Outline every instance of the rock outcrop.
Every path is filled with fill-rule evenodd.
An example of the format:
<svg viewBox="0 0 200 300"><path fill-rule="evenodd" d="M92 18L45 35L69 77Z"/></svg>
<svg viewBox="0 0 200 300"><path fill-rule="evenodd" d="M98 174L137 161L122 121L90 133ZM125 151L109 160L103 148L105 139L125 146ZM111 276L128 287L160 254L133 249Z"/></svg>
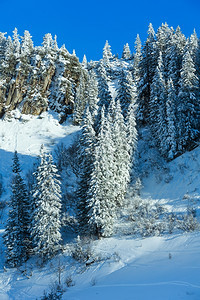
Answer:
<svg viewBox="0 0 200 300"><path fill-rule="evenodd" d="M6 38L4 33L0 33L0 116L1 118L4 114L17 108L24 114L29 114L38 115L50 108L54 110L60 114L60 120L63 121L69 113L73 112L73 106L76 90L79 84L81 71L81 65L75 54L70 54L64 46L58 49L56 38L53 41L51 34L45 35L43 45L39 47L34 47L29 32L25 31L24 36L20 42L16 28L12 40L10 37Z"/></svg>

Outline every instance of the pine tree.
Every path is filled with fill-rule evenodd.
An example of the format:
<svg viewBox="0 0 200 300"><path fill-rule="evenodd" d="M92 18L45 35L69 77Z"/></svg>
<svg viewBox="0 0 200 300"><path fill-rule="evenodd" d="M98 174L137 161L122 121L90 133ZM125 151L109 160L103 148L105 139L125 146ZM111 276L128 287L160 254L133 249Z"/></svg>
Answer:
<svg viewBox="0 0 200 300"><path fill-rule="evenodd" d="M127 72L127 73L122 69L121 71L121 75L119 81L119 83L117 91L116 102L119 101L121 105L123 116L126 117L129 106L131 103L135 102L136 93L135 88L136 88L132 78L132 76L130 72Z"/></svg>
<svg viewBox="0 0 200 300"><path fill-rule="evenodd" d="M20 43L19 36L17 28L15 28L13 32L13 43L15 56L17 59L20 55L21 47Z"/></svg>
<svg viewBox="0 0 200 300"><path fill-rule="evenodd" d="M157 53L160 54L161 52L162 56L163 66L163 71L164 79L166 80L168 79L167 76L169 68L169 62L170 58L168 56L168 51L170 47L171 49L171 44L173 33L173 28L169 28L168 24L166 23L164 24L163 24L159 27L156 35L157 39L156 43Z"/></svg>
<svg viewBox="0 0 200 300"><path fill-rule="evenodd" d="M33 192L33 196L35 203L35 209L33 213L32 234L33 239L34 253L39 255L43 261L55 255L60 248L61 236L60 230L61 228L60 213L61 215L61 195L60 182L58 178L57 169L53 163L52 156L41 151L41 162L36 173L36 178L37 182L34 188Z"/></svg>
<svg viewBox="0 0 200 300"><path fill-rule="evenodd" d="M178 138L179 152L186 148L191 148L192 142L199 134L200 125L199 122L200 109L199 102L199 94L198 77L197 77L194 63L188 48L185 52L183 58L183 62L181 72L181 76L179 84L180 88L179 87L178 102L179 104L177 108L178 120Z"/></svg>
<svg viewBox="0 0 200 300"><path fill-rule="evenodd" d="M44 49L48 50L47 51L52 49L53 47L54 49L54 42L51 34L49 33L47 33L43 38L43 44L42 42Z"/></svg>
<svg viewBox="0 0 200 300"><path fill-rule="evenodd" d="M98 72L98 79L99 77L98 84L98 100L99 98L98 105L98 110L96 118L94 128L95 126L95 130L97 133L100 127L101 112L103 105L105 108L105 115L107 115L108 108L110 103L112 99L111 93L109 89L108 83L108 79L107 77L105 68L102 60L101 60L99 65Z"/></svg>
<svg viewBox="0 0 200 300"><path fill-rule="evenodd" d="M139 35L137 35L135 43L135 52L133 64L133 77L136 84L136 86L137 88L140 80L140 69L142 57L141 47L142 49L141 42Z"/></svg>
<svg viewBox="0 0 200 300"><path fill-rule="evenodd" d="M87 69L87 59L85 54L84 53L82 64L83 68Z"/></svg>
<svg viewBox="0 0 200 300"><path fill-rule="evenodd" d="M33 52L33 46L34 48L33 44L32 37L29 32L30 31L25 30L24 35L22 38L21 49L21 51L24 56L28 56L30 60L31 53Z"/></svg>
<svg viewBox="0 0 200 300"><path fill-rule="evenodd" d="M198 51L198 39L195 29L193 33L190 37L189 42L189 50L194 62L196 63Z"/></svg>
<svg viewBox="0 0 200 300"><path fill-rule="evenodd" d="M130 150L128 143L127 136L127 132L124 118L122 112L120 103L117 101L115 111L113 116L114 120L112 124L111 135L112 140L113 144L113 153L114 151L113 163L115 168L114 179L114 184L115 188L114 190L115 200L116 206L121 207L124 205L124 200L128 184L130 180L131 155Z"/></svg>
<svg viewBox="0 0 200 300"><path fill-rule="evenodd" d="M99 102L98 95L98 84L96 76L96 74L93 69L89 73L89 79L88 84L86 87L87 91L86 96L86 102L89 107L93 120L97 114L98 108L98 100Z"/></svg>
<svg viewBox="0 0 200 300"><path fill-rule="evenodd" d="M129 60L131 58L131 54L130 50L129 45L130 44L126 43L123 48L122 59Z"/></svg>
<svg viewBox="0 0 200 300"><path fill-rule="evenodd" d="M137 105L136 107L136 102L134 102L129 105L129 106L126 118L126 126L128 150L130 158L130 163L132 164L134 160L134 157L136 153L137 145L137 140L136 115Z"/></svg>
<svg viewBox="0 0 200 300"><path fill-rule="evenodd" d="M78 182L77 197L78 201L77 206L77 215L81 232L89 232L88 222L89 224L88 218L87 197L89 186L89 184L91 177L92 168L94 160L94 152L95 140L96 140L93 126L93 119L89 109L87 106L83 120L79 142L78 160L79 168L79 175Z"/></svg>
<svg viewBox="0 0 200 300"><path fill-rule="evenodd" d="M93 167L91 175L90 184L88 192L88 198L87 203L88 209L89 223L94 233L98 235L98 237L105 236L110 236L113 231L113 221L115 217L115 213L114 184L114 178L113 151L111 134L111 130L109 126L109 123L104 114L104 106L101 113L101 124L100 129L94 151L94 160Z"/></svg>
<svg viewBox="0 0 200 300"><path fill-rule="evenodd" d="M158 63L151 87L151 95L149 109L149 120L152 133L160 149L161 153L166 153L166 138L167 134L166 121L166 97L167 97L165 80L164 77L164 69L162 57L162 53L160 52Z"/></svg>
<svg viewBox="0 0 200 300"><path fill-rule="evenodd" d="M111 47L108 42L107 40L103 49L103 59L105 63L109 62L109 61L112 57Z"/></svg>
<svg viewBox="0 0 200 300"><path fill-rule="evenodd" d="M138 117L139 121L143 124L146 124L148 121L149 110L150 88L152 82L156 67L157 63L157 53L156 48L155 33L152 25L150 22L148 32L148 37L142 50L142 59L140 63L140 80L138 84Z"/></svg>
<svg viewBox="0 0 200 300"><path fill-rule="evenodd" d="M80 83L77 89L76 94L74 108L73 120L75 124L79 124L80 125L82 121L84 112L87 105L88 91L87 87L89 78L88 73L88 71L84 69L85 70L82 70L80 78Z"/></svg>
<svg viewBox="0 0 200 300"><path fill-rule="evenodd" d="M171 78L168 82L168 95L166 104L166 108L167 134L167 145L168 157L169 159L173 159L176 154L176 118L175 114L176 96L175 90L172 79Z"/></svg>
<svg viewBox="0 0 200 300"><path fill-rule="evenodd" d="M24 262L27 260L30 254L31 239L30 236L30 206L26 187L23 180L21 176L21 171L18 156L16 150L13 159L13 165L12 194L11 198L9 215L5 232L4 238L4 242L7 249L6 254L6 260L9 266L14 267L20 266Z"/></svg>

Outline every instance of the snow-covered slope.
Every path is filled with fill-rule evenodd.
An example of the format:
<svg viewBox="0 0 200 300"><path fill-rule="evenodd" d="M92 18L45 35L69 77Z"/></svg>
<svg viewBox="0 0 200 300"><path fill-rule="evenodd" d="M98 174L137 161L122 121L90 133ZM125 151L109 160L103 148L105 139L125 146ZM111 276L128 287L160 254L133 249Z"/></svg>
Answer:
<svg viewBox="0 0 200 300"><path fill-rule="evenodd" d="M200 281L199 277L200 267L200 232L167 235L159 237L140 238L132 236L115 236L111 238L107 238L93 242L91 248L94 257L98 257L99 261L87 265L78 263L70 257L68 247L60 257L55 258L41 269L33 258L27 265L27 274L22 273L24 266L20 270L12 269L4 270L4 260L2 238L6 219L0 219L0 250L1 254L0 265L0 300L18 300L41 299L44 290L50 291L58 280L58 266L61 265L61 283L64 289L63 299L76 300L100 300L115 299L122 300L135 299L139 300L182 299L200 299ZM48 150L52 150L55 145L60 142L67 144L71 142L74 134L80 128L72 126L70 122L60 125L54 115L46 113L39 117L31 117L21 116L16 113L14 118L0 121L0 172L3 176L5 190L9 187L10 182L13 151L17 149L24 175L31 166L39 152L40 147L43 143ZM162 167L155 168L153 173L149 173L143 180L142 198L157 200L168 206L170 210L179 211L186 209L188 199L192 199L199 207L200 157L200 149L196 148ZM5 200L9 197L9 193L4 193L1 199ZM71 278L73 286L68 287Z"/></svg>

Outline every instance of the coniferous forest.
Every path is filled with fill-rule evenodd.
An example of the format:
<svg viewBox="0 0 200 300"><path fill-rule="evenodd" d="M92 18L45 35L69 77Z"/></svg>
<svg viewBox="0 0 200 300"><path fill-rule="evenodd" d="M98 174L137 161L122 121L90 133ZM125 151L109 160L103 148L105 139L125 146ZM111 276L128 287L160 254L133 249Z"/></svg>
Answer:
<svg viewBox="0 0 200 300"><path fill-rule="evenodd" d="M95 238L111 237L116 231L116 222L134 222L134 233L145 236L173 232L174 228L189 231L198 227L194 211L190 206L186 215L176 216L172 213L163 211L161 206L152 208L141 202L139 196L142 183L140 171L138 144L142 138L143 131L148 130L153 146L157 149L162 160L168 162L199 145L200 131L200 42L194 30L190 37L186 37L178 26L175 30L165 23L160 26L156 33L150 23L146 41L142 44L138 34L136 38L133 53L125 43L121 56L113 53L107 40L104 46L102 60L88 62L85 55L81 64L74 51L71 55L64 45L59 49L56 37L52 38L51 34L45 34L42 46L34 46L31 35L27 30L21 38L15 28L12 38L0 32L0 115L2 119L11 119L13 110L19 110L21 114L40 116L43 112L50 111L56 114L61 125L68 119L75 126L81 127L71 146L67 148L60 143L54 152L54 159L42 146L39 159L24 179L17 151L14 152L12 169L11 196L9 202L9 210L4 237L4 242L6 249L6 263L11 267L18 267L34 256L39 256L44 262L62 251L65 242L62 236L67 236L70 231L77 236ZM75 188L72 193L65 177L73 177Z"/></svg>

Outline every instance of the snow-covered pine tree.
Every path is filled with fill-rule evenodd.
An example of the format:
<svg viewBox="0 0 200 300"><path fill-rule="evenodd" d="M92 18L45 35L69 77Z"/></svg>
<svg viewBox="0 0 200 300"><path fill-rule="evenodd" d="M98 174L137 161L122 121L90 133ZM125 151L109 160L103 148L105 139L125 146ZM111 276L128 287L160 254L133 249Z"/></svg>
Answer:
<svg viewBox="0 0 200 300"><path fill-rule="evenodd" d="M127 114L125 121L126 121L127 140L128 147L128 151L130 156L130 163L133 163L134 161L134 157L136 153L137 145L137 136L136 119L136 109L137 111L136 101L134 102L132 102L129 106Z"/></svg>
<svg viewBox="0 0 200 300"><path fill-rule="evenodd" d="M122 59L129 60L131 58L131 54L129 45L130 44L126 43L123 48L122 57Z"/></svg>
<svg viewBox="0 0 200 300"><path fill-rule="evenodd" d="M108 78L106 74L106 70L104 66L103 61L101 60L99 65L98 72L98 78L99 76L98 85L99 91L98 95L99 101L99 106L101 106L100 110L100 112L103 105L105 106L105 109L106 111L112 98L109 88L108 83Z"/></svg>
<svg viewBox="0 0 200 300"><path fill-rule="evenodd" d="M112 99L111 93L109 89L108 83L108 79L106 73L106 72L103 61L101 59L98 69L98 98L99 100L97 104L99 105L98 110L96 118L94 127L96 132L98 132L99 128L100 128L101 116L102 107L104 106L105 108L105 115L107 115L108 108L110 103Z"/></svg>
<svg viewBox="0 0 200 300"><path fill-rule="evenodd" d="M170 79L169 78L167 87L168 89L168 94L167 98L166 107L167 135L167 141L166 139L168 154L168 159L173 159L176 154L176 147L177 149L176 140L176 123L175 110L176 100L177 96L176 95L175 90L172 79Z"/></svg>
<svg viewBox="0 0 200 300"><path fill-rule="evenodd" d="M179 89L180 72L182 67L182 60L185 47L186 43L186 39L184 35L181 31L179 25L171 37L171 46L169 42L169 46L167 50L168 59L169 61L168 72L167 77L168 75L168 79L172 78L174 87L176 92L176 95L178 95Z"/></svg>
<svg viewBox="0 0 200 300"><path fill-rule="evenodd" d="M198 52L198 39L195 29L194 29L193 33L190 37L189 42L189 47L190 53L194 62L196 63L197 56Z"/></svg>
<svg viewBox="0 0 200 300"><path fill-rule="evenodd" d="M178 102L177 110L178 120L178 149L181 153L183 149L190 148L195 138L199 137L200 121L199 117L200 113L199 94L199 89L198 78L196 74L196 71L193 59L192 58L189 49L186 48L185 53L183 57L183 62L181 72L181 76L179 84L180 88L179 87Z"/></svg>
<svg viewBox="0 0 200 300"><path fill-rule="evenodd" d="M149 121L152 133L157 143L162 154L166 154L166 139L167 135L166 120L166 97L167 95L166 90L166 86L164 78L164 69L162 57L162 53L160 52L158 60L158 64L151 86L151 93L149 109Z"/></svg>
<svg viewBox="0 0 200 300"><path fill-rule="evenodd" d="M21 47L20 42L19 36L17 28L15 28L13 32L13 41L14 51L16 59L20 56Z"/></svg>
<svg viewBox="0 0 200 300"><path fill-rule="evenodd" d="M135 51L133 65L133 77L136 84L136 88L138 86L140 79L140 69L142 57L141 47L142 49L141 42L139 35L137 35L135 43Z"/></svg>
<svg viewBox="0 0 200 300"><path fill-rule="evenodd" d="M85 69L87 69L87 59L85 54L84 54L82 62L82 67Z"/></svg>
<svg viewBox="0 0 200 300"><path fill-rule="evenodd" d="M41 152L41 162L37 170L36 175L36 184L33 190L33 196L35 204L35 209L33 213L32 232L33 243L33 247L34 253L39 255L42 259L44 261L49 258L56 254L60 249L61 237L60 228L61 230L61 193L60 182L58 178L57 169L53 162L51 154L45 154L43 150Z"/></svg>
<svg viewBox="0 0 200 300"><path fill-rule="evenodd" d="M33 52L33 46L34 48L33 44L32 37L29 32L30 31L25 30L24 32L24 36L22 37L21 48L21 52L23 56L28 56L30 60L31 53Z"/></svg>
<svg viewBox="0 0 200 300"><path fill-rule="evenodd" d="M94 149L94 160L93 167L91 175L90 184L87 196L88 215L89 219L88 221L91 229L94 234L97 234L98 237L105 236L110 236L113 231L113 223L115 216L115 210L116 206L115 201L115 185L114 181L115 175L113 153L112 139L111 135L111 131L108 120L105 116L104 111L104 105L101 112L101 121L100 130L98 135L97 142Z"/></svg>
<svg viewBox="0 0 200 300"><path fill-rule="evenodd" d="M103 50L103 59L105 63L106 65L112 57L111 47L108 42L107 39L104 47Z"/></svg>
<svg viewBox="0 0 200 300"><path fill-rule="evenodd" d="M156 45L158 57L159 57L160 53L162 54L163 67L163 71L164 79L167 80L167 76L169 68L169 62L170 58L168 55L169 48L171 47L171 43L173 34L173 28L169 28L168 24L166 22L159 27L157 32L156 35L157 39L156 41Z"/></svg>
<svg viewBox="0 0 200 300"><path fill-rule="evenodd" d="M96 74L94 70L91 70L89 73L89 77L88 84L86 87L87 91L86 96L86 102L89 107L89 109L91 113L93 120L97 114L98 108L98 100L99 102L98 95L98 84Z"/></svg>
<svg viewBox="0 0 200 300"><path fill-rule="evenodd" d="M152 83L157 63L157 53L156 48L155 33L152 25L150 22L148 32L148 37L142 50L142 59L139 66L140 70L140 80L138 84L138 119L142 124L146 124L148 121L149 110L150 88L151 83Z"/></svg>
<svg viewBox="0 0 200 300"><path fill-rule="evenodd" d="M89 77L88 72L86 69L81 70L80 83L77 89L75 98L74 109L73 120L75 124L79 124L80 125L82 121L84 112L87 104L88 93L88 89L86 88L88 84Z"/></svg>
<svg viewBox="0 0 200 300"><path fill-rule="evenodd" d="M131 159L130 155L128 142L127 138L127 134L125 122L122 112L120 103L121 102L117 101L115 111L113 115L114 119L111 129L111 136L113 144L113 164L115 169L114 176L114 191L113 193L115 197L115 202L117 207L122 207L124 204L124 199L130 178Z"/></svg>
<svg viewBox="0 0 200 300"><path fill-rule="evenodd" d="M16 58L14 52L14 48L12 40L10 36L8 36L8 40L7 38L5 45L3 39L2 42L4 45L5 46L1 45L1 37L0 40L0 55L1 59L0 72L0 78L4 80L4 82L8 82L15 76ZM1 49L3 53L1 55Z"/></svg>
<svg viewBox="0 0 200 300"><path fill-rule="evenodd" d="M87 201L89 185L91 179L91 175L94 159L95 136L95 132L93 126L93 119L88 106L87 106L83 120L83 122L79 140L78 162L79 166L79 173L77 195L77 214L78 220L80 227L81 232L89 232L88 221L88 212Z"/></svg>
<svg viewBox="0 0 200 300"><path fill-rule="evenodd" d="M12 166L13 175L11 189L12 187L12 193L10 201L10 209L4 236L4 242L7 248L6 253L6 261L10 267L15 267L19 266L27 260L30 254L31 239L30 236L30 205L29 201L26 187L23 180L21 176L21 170L18 157L16 150L13 159L13 168Z"/></svg>
<svg viewBox="0 0 200 300"><path fill-rule="evenodd" d="M134 87L135 89L135 86L133 82L132 75L130 72L126 72L122 68L121 73L119 80L119 83L117 91L117 95L115 100L120 102L122 111L124 117L126 117L129 106L134 100L135 102L135 96L136 96L133 90Z"/></svg>
<svg viewBox="0 0 200 300"><path fill-rule="evenodd" d="M43 38L43 43L42 43L44 48L48 51L48 50L51 51L54 46L54 42L52 36L52 34L51 33L47 33Z"/></svg>

